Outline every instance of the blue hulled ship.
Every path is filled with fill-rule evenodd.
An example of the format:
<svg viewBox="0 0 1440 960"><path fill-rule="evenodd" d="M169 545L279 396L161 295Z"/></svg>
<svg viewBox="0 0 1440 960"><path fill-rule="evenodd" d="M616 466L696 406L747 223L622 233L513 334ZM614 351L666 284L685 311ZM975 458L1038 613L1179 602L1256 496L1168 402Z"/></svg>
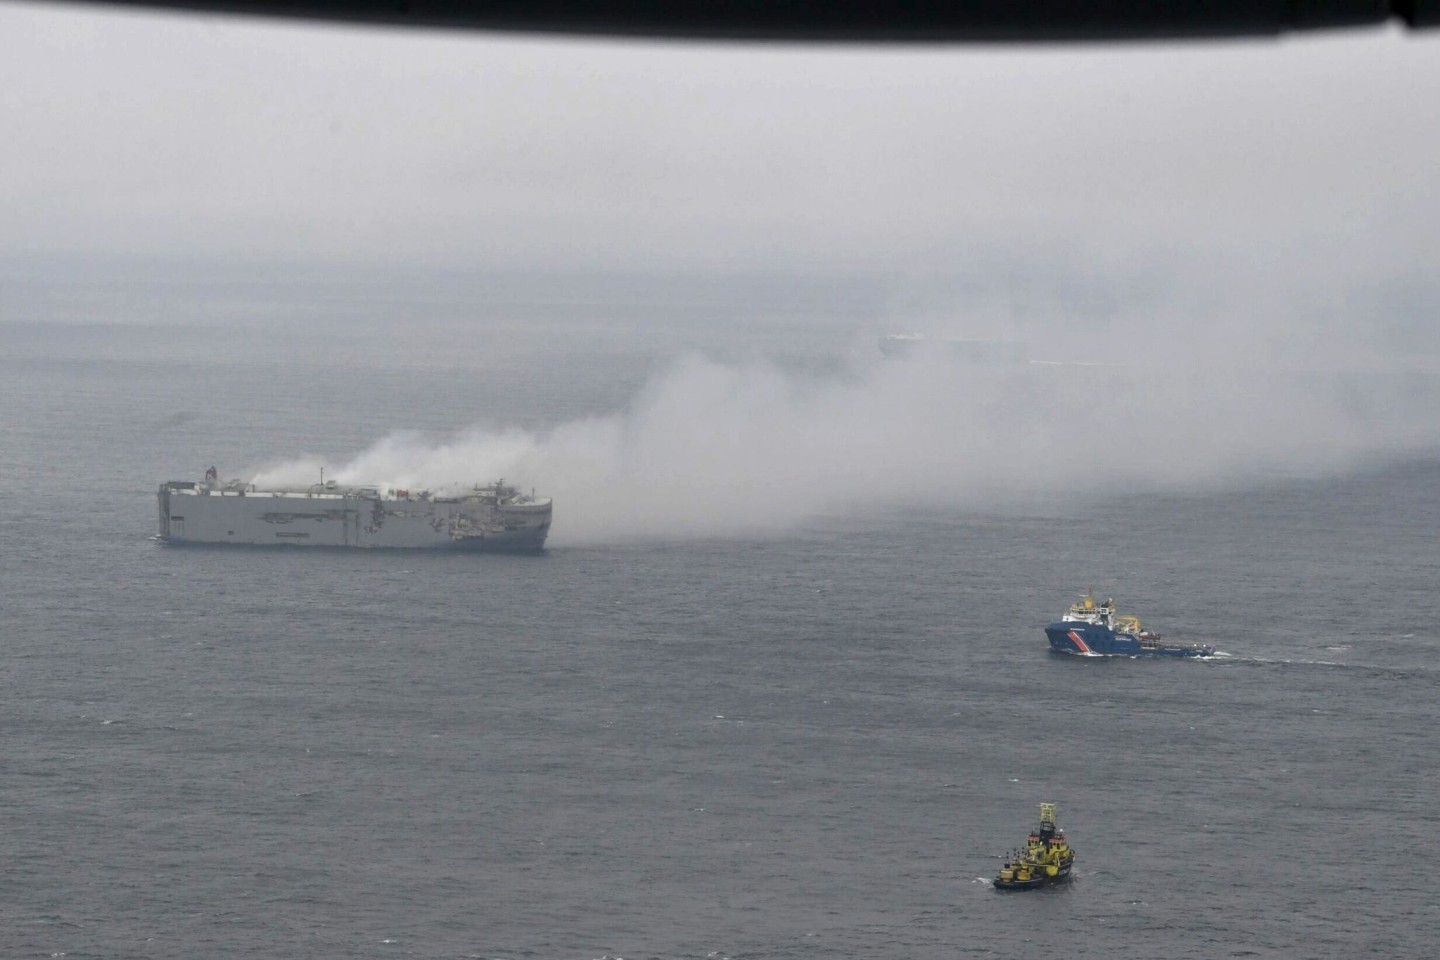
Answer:
<svg viewBox="0 0 1440 960"><path fill-rule="evenodd" d="M1052 650L1069 654L1096 656L1153 656L1205 657L1214 655L1214 648L1206 645L1164 640L1160 634L1142 629L1138 617L1117 614L1113 598L1098 604L1089 591L1080 601L1072 605L1061 619L1044 628Z"/></svg>

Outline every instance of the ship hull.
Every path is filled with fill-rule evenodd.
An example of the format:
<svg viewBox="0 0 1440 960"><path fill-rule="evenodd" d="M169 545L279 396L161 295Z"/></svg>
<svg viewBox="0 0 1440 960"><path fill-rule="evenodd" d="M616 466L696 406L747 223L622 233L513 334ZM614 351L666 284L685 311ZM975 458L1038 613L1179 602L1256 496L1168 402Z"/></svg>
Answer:
<svg viewBox="0 0 1440 960"><path fill-rule="evenodd" d="M994 887L999 890L1006 891L1026 890L1035 889L1064 882L1070 877L1073 861L1061 865L1056 875L1052 877L1042 871L1027 880L1011 879L1007 880L997 876L993 881Z"/></svg>
<svg viewBox="0 0 1440 960"><path fill-rule="evenodd" d="M1072 655L1129 657L1150 656L1180 657L1185 658L1210 656L1214 654L1213 648L1196 644L1168 643L1130 633L1118 632L1105 625L1080 621L1056 621L1045 627L1045 633L1053 651Z"/></svg>
<svg viewBox="0 0 1440 960"><path fill-rule="evenodd" d="M159 492L159 541L174 545L215 545L387 549L415 549L490 552L534 552L543 549L550 525L551 507L549 500L519 504L480 504L473 498L398 499L345 494L208 490L197 484L163 484Z"/></svg>
<svg viewBox="0 0 1440 960"><path fill-rule="evenodd" d="M158 536L152 539L170 548L203 550L207 548L269 550L311 549L317 551L364 549L381 551L403 550L522 554L543 554L545 550L544 540L534 536L520 538L499 536L482 539L476 538L459 541L447 540L416 544L396 544L380 542L355 544L341 544L292 540L268 542L261 540L242 541L236 540L207 540Z"/></svg>

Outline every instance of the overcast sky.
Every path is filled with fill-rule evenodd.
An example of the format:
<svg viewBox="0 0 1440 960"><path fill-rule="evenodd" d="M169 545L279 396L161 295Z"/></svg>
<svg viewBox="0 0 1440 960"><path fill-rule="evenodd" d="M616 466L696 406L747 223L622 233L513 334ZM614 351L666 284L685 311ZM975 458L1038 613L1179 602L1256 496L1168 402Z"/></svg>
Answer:
<svg viewBox="0 0 1440 960"><path fill-rule="evenodd" d="M1155 259L1278 272L1302 283L1342 271L1357 283L1433 273L1440 216L1440 37L1372 30L1274 42L1049 48L820 48L579 41L262 22L214 16L126 14L88 8L0 2L0 248L9 255L108 254L459 266L844 273L922 271L975 256L1073 258L1104 268Z"/></svg>

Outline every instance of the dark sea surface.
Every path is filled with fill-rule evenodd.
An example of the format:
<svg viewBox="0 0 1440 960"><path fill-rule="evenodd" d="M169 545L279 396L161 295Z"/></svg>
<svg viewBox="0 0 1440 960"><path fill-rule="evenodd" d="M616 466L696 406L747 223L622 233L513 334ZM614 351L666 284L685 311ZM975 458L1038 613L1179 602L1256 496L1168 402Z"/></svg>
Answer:
<svg viewBox="0 0 1440 960"><path fill-rule="evenodd" d="M307 453L345 459L396 429L442 432L478 422L538 427L620 407L674 350L777 352L794 364L830 362L813 328L625 340L553 321L417 332L398 353L383 335L299 324L283 337L245 328L0 324L0 476L11 495L0 521L0 733L0 957L497 958L1417 957L1434 955L1440 920L1434 882L1440 677L1440 460L1412 459L1335 477L1267 482L1210 494L1129 496L1063 509L986 513L915 510L828 515L772 538L567 545L559 502L552 549L537 557L168 548L152 541L159 481ZM1092 581L1158 629L1214 644L1229 655L1202 663L1052 657L1041 629ZM1079 856L1074 882L1032 895L997 894L988 880L1034 821L1040 800L1054 800Z"/></svg>

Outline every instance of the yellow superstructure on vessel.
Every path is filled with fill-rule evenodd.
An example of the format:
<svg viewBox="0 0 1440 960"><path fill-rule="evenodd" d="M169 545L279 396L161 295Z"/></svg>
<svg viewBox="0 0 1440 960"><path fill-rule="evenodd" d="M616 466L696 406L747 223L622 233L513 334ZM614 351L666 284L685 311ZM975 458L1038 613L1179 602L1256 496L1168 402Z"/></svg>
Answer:
<svg viewBox="0 0 1440 960"><path fill-rule="evenodd" d="M1069 875L1075 859L1075 850L1069 844L1062 829L1057 828L1055 821L1055 803L1040 803L1041 812L1039 828L1028 835L1024 850L1012 851L993 882L995 887L1003 890L1035 888L1066 879Z"/></svg>

